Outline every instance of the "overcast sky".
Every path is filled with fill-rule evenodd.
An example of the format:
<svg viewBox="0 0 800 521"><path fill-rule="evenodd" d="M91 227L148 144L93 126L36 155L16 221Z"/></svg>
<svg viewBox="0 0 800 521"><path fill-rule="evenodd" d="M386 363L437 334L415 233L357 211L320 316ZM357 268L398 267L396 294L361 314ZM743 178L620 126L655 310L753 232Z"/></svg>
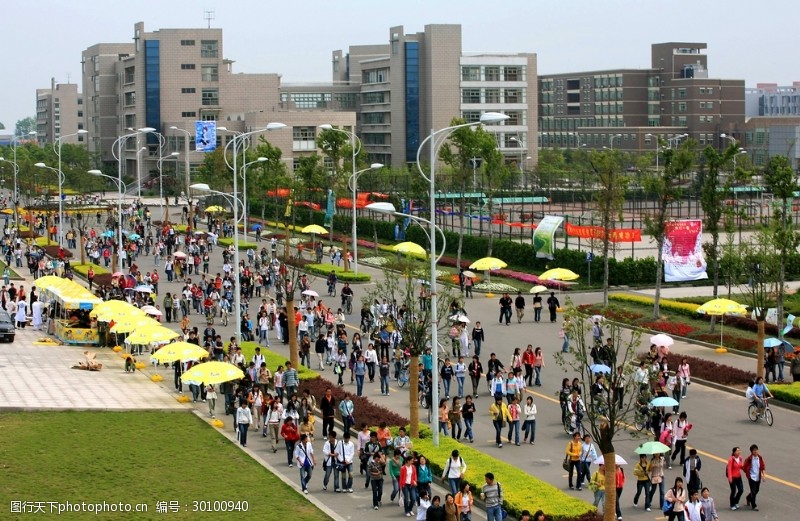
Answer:
<svg viewBox="0 0 800 521"><path fill-rule="evenodd" d="M203 11L214 10L211 26L224 29L224 57L235 61L235 72L274 72L282 74L285 83L330 81L330 52L354 44L388 43L389 27L403 24L406 33L420 32L428 23L461 23L464 52L537 52L540 74L623 67L648 68L651 43L674 41L708 42L710 77L745 80L748 87L764 81L785 85L800 79L797 24L800 20L799 0L774 0L764 3L739 0L604 0L519 0L513 3L484 0L324 0L285 2L262 0L72 0L16 1L4 6L0 36L4 74L0 102L0 119L9 129L21 118L35 115L35 88L49 88L51 76L59 82L80 83L81 50L96 43L132 42L134 22L143 21L146 29L207 27Z"/></svg>

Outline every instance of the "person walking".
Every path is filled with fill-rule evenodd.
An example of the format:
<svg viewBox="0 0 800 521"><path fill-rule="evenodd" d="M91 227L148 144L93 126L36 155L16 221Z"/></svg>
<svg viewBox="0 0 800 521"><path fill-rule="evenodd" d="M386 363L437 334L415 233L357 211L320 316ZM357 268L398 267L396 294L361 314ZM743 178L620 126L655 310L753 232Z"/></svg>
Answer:
<svg viewBox="0 0 800 521"><path fill-rule="evenodd" d="M696 489L689 489L689 500L684 507L684 517L685 521L705 521L702 506L699 499L699 491Z"/></svg>
<svg viewBox="0 0 800 521"><path fill-rule="evenodd" d="M672 505L665 513L669 521L675 521L673 520L684 521L685 519L685 505L688 500L688 494L684 487L684 482L682 477L675 477L674 486L668 490L665 496L665 501L671 503Z"/></svg>
<svg viewBox="0 0 800 521"><path fill-rule="evenodd" d="M454 494L447 494L445 499L445 503L444 507L445 517L444 521L459 521L459 512L458 507L455 502Z"/></svg>
<svg viewBox="0 0 800 521"><path fill-rule="evenodd" d="M760 456L758 447L755 443L750 446L750 454L745 460L742 469L747 477L749 486L749 492L746 498L747 504L755 511L759 510L756 503L756 497L760 490L760 486L765 476L765 464L764 459Z"/></svg>
<svg viewBox="0 0 800 521"><path fill-rule="evenodd" d="M518 320L518 323L521 323L524 316L525 306L525 299L520 290L515 299L515 304L516 316Z"/></svg>
<svg viewBox="0 0 800 521"><path fill-rule="evenodd" d="M502 487L500 483L496 481L493 473L489 472L484 475L485 483L482 488L480 498L485 502L487 521L502 521L502 507L504 499Z"/></svg>
<svg viewBox="0 0 800 521"><path fill-rule="evenodd" d="M209 384L206 388L206 399L210 415L212 419L215 419L215 407L217 396L216 388L214 384Z"/></svg>
<svg viewBox="0 0 800 521"><path fill-rule="evenodd" d="M460 521L472 521L472 512L474 499L472 493L470 484L467 482L463 482L458 493L455 496L454 501L458 509L458 513Z"/></svg>
<svg viewBox="0 0 800 521"><path fill-rule="evenodd" d="M475 349L474 354L477 358L480 354L481 346L485 339L484 331L483 330L480 321L476 321L475 325L472 330L472 341Z"/></svg>
<svg viewBox="0 0 800 521"><path fill-rule="evenodd" d="M634 477L636 477L636 492L633 501L634 506L638 506L639 499L642 493L644 494L645 506L644 504L645 511L650 511L650 478L647 471L648 463L646 454L639 455L639 462L634 467Z"/></svg>
<svg viewBox="0 0 800 521"><path fill-rule="evenodd" d="M499 324L503 324L504 319L507 326L510 325L512 300L508 293L504 293L499 301L500 311L499 320Z"/></svg>
<svg viewBox="0 0 800 521"><path fill-rule="evenodd" d="M320 401L320 407L323 419L322 432L322 436L327 436L328 432L333 429L336 409L336 401L333 397L331 388L327 388L323 397Z"/></svg>
<svg viewBox="0 0 800 521"><path fill-rule="evenodd" d="M577 479L579 484L580 482L581 472L580 465L580 461L582 445L580 437L580 433L576 431L573 433L573 437L566 447L566 459L568 463L568 479L569 489L574 490L573 477L577 469Z"/></svg>
<svg viewBox="0 0 800 521"><path fill-rule="evenodd" d="M541 379L540 381L542 367L545 367L545 363L542 348L537 346L534 352L534 360L533 367L535 374L535 379L534 386L541 386Z"/></svg>
<svg viewBox="0 0 800 521"><path fill-rule="evenodd" d="M240 408L237 410L236 421L238 428L238 433L239 441L242 447L246 447L247 439L247 433L251 423L252 423L252 415L246 400L242 400L240 404Z"/></svg>
<svg viewBox="0 0 800 521"><path fill-rule="evenodd" d="M621 520L622 518L620 503L621 495L624 487L625 479L625 475L622 466L617 465L616 469L615 478L616 499L615 506L616 510L617 520Z"/></svg>
<svg viewBox="0 0 800 521"><path fill-rule="evenodd" d="M514 436L514 442L516 446L520 446L520 425L522 414L522 409L519 403L519 399L515 396L508 407L509 413L509 427L507 439L510 444L512 440L512 433Z"/></svg>
<svg viewBox="0 0 800 521"><path fill-rule="evenodd" d="M262 433L263 437L267 436L269 431L272 452L276 453L278 449L277 448L280 424L282 413L279 407L279 400L273 400L270 405L264 419L265 421L264 427Z"/></svg>
<svg viewBox="0 0 800 521"><path fill-rule="evenodd" d="M467 469L467 465L461 457L458 450L454 449L451 454L446 463L442 475L442 479L447 481L451 493L454 494L460 489L463 476Z"/></svg>
<svg viewBox="0 0 800 521"><path fill-rule="evenodd" d="M384 461L383 454L379 452L371 459L368 465L368 472L370 477L370 481L372 489L372 500L374 510L378 510L381 505L384 484L384 480L383 476L386 465Z"/></svg>
<svg viewBox="0 0 800 521"><path fill-rule="evenodd" d="M581 446L581 450L580 461L578 469L577 490L581 490L585 478L588 484L590 477L590 464L598 458L597 452L592 442L591 434L584 434Z"/></svg>
<svg viewBox="0 0 800 521"><path fill-rule="evenodd" d="M702 463L696 449L690 449L689 455L684 464L684 480L689 491L699 491L702 485L702 481L700 477L700 471L702 467Z"/></svg>
<svg viewBox="0 0 800 521"><path fill-rule="evenodd" d="M478 355L477 354L473 356L473 359L468 368L468 372L471 380L472 386L472 393L474 398L478 399L478 388L482 374L483 374L483 368Z"/></svg>
<svg viewBox="0 0 800 521"><path fill-rule="evenodd" d="M390 496L390 501L394 502L396 498L400 493L400 473L403 463L401 450L396 448L393 453L392 458L388 459L387 468L388 474L392 481L392 492ZM419 470L418 472L418 480L419 478Z"/></svg>
<svg viewBox="0 0 800 521"><path fill-rule="evenodd" d="M726 475L730 488L729 505L732 510L736 511L739 507L738 503L743 493L743 482L741 474L744 462L741 456L741 449L737 446L732 449L731 455L727 463L726 470Z"/></svg>
<svg viewBox="0 0 800 521"><path fill-rule="evenodd" d="M652 500L656 490L659 489L659 508L663 509L665 495L664 476L664 458L662 454L654 454L649 461L647 468L647 472L650 479L650 490L648 503L652 506ZM650 511L646 506L645 510Z"/></svg>
<svg viewBox="0 0 800 521"><path fill-rule="evenodd" d="M718 521L719 517L715 507L714 499L710 495L710 491L708 487L703 487L701 491L700 497L700 501L702 508L705 521Z"/></svg>
<svg viewBox="0 0 800 521"><path fill-rule="evenodd" d="M354 403L349 395L345 395L339 405L339 411L341 415L343 425L343 429L345 433L349 432L350 428L355 425L354 412Z"/></svg>
<svg viewBox="0 0 800 521"><path fill-rule="evenodd" d="M542 304L542 296L538 293L533 296L534 322L540 322L541 318L541 313L543 305Z"/></svg>
<svg viewBox="0 0 800 521"><path fill-rule="evenodd" d="M416 494L418 483L417 474L417 470L413 463L413 458L409 456L405 458L405 463L401 469L400 474L400 485L403 496L403 504L406 517L411 517L414 505L416 501Z"/></svg>
<svg viewBox="0 0 800 521"><path fill-rule="evenodd" d="M600 463L598 468L593 474L588 486L594 494L593 506L599 510L601 509L600 504L603 503L602 510L605 510L605 467L604 463Z"/></svg>
<svg viewBox="0 0 800 521"><path fill-rule="evenodd" d="M287 454L287 462L289 467L293 466L292 460L293 462L294 449L300 437L298 426L292 417L287 417L282 424L280 433L284 440Z"/></svg>
<svg viewBox="0 0 800 521"><path fill-rule="evenodd" d="M689 432L692 428L692 424L689 423L687 414L685 411L680 413L679 418L676 422L673 430L674 444L674 449L670 461L670 469L671 467L671 462L674 462L677 455L680 454L680 464L683 465L685 461L686 444L687 442Z"/></svg>
<svg viewBox="0 0 800 521"><path fill-rule="evenodd" d="M334 474L334 488L336 492L340 492L338 471L336 473L336 464L338 456L339 444L336 438L338 434L332 429L327 432L328 439L324 442L322 451L323 457L323 468L324 472L323 483L323 491L326 491L328 486L331 474Z"/></svg>
<svg viewBox="0 0 800 521"><path fill-rule="evenodd" d="M461 412L465 427L464 438L470 440L470 443L474 443L474 436L472 428L474 420L474 416L476 409L472 396L467 395L465 402L461 409Z"/></svg>
<svg viewBox="0 0 800 521"><path fill-rule="evenodd" d="M555 323L557 318L556 316L558 308L561 306L558 300L555 295L552 291L550 296L546 302L548 307L549 313L550 322Z"/></svg>
<svg viewBox="0 0 800 521"><path fill-rule="evenodd" d="M523 442L529 442L532 446L535 442L536 424L536 419L537 409L532 396L527 396L526 403L524 410L524 415L525 419L523 429L524 435Z"/></svg>
<svg viewBox="0 0 800 521"><path fill-rule="evenodd" d="M503 401L502 394L496 394L494 403L489 408L489 410L495 430L496 437L495 441L498 448L502 448L502 432L505 422L510 421L510 416L507 405Z"/></svg>
<svg viewBox="0 0 800 521"><path fill-rule="evenodd" d="M466 376L467 372L467 366L465 362L463 356L459 356L458 360L454 367L454 374L457 382L458 388L458 398L463 398L464 386Z"/></svg>
<svg viewBox="0 0 800 521"><path fill-rule="evenodd" d="M296 445L294 455L300 474L300 480L301 488L304 494L308 494L308 483L312 477L313 469L315 465L315 458L312 444L308 440L307 434L300 435L300 442Z"/></svg>

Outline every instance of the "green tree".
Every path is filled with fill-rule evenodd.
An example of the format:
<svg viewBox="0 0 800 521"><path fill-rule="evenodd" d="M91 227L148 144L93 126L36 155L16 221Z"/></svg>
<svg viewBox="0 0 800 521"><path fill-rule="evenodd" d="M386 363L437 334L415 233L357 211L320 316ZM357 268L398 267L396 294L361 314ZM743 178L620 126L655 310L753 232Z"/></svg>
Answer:
<svg viewBox="0 0 800 521"><path fill-rule="evenodd" d="M612 340L613 348L608 353L612 373L600 380L605 390L599 393L591 390L592 385L598 382L598 374L594 374L591 369L593 362L591 355L593 344L591 332L592 323L568 301L566 308L567 326L571 343L568 353L556 353L556 364L566 372L577 374L580 381L581 396L585 405L584 421L588 421L589 429L601 452L605 465L605 482L606 500L603 519L607 521L615 520L616 484L615 441L640 437L639 432L628 427L642 419L639 412L643 404L649 403L650 397L648 393L641 393L632 375L638 363L636 352L641 340L641 332L623 329L619 324L611 322L607 324L607 334ZM616 399L614 391L622 387L622 400Z"/></svg>
<svg viewBox="0 0 800 521"><path fill-rule="evenodd" d="M791 212L795 193L800 190L788 158L784 156L773 156L764 171L764 180L767 188L771 191L774 198L773 217L770 227L772 242L778 253L779 263L777 278L777 294L776 301L779 336L783 337L784 290L786 275L786 264L790 252L795 252L800 244L800 236L791 224Z"/></svg>
<svg viewBox="0 0 800 521"><path fill-rule="evenodd" d="M206 183L216 190L232 193L233 181L233 177L225 161L225 154L224 149L218 148L211 152L205 154L203 162L197 169L196 181Z"/></svg>
<svg viewBox="0 0 800 521"><path fill-rule="evenodd" d="M36 121L34 117L28 117L17 121L15 128L15 136L27 136L31 132L36 131Z"/></svg>
<svg viewBox="0 0 800 521"><path fill-rule="evenodd" d="M600 219L600 225L604 231L601 240L601 245L603 261L603 298L604 306L608 306L609 278L609 253L611 245L611 235L616 226L617 220L621 220L624 203L624 197L628 179L624 175L618 160L619 156L612 151L595 151L590 154L589 161L599 188L594 191L594 199Z"/></svg>
<svg viewBox="0 0 800 521"><path fill-rule="evenodd" d="M431 344L431 336L433 315L429 298L423 307L419 297L418 277L413 274L418 265L413 260L401 259L390 265L394 269L384 270L385 277L367 290L367 294L362 299L362 304L367 307L375 300L396 301L399 307L405 310L402 316L396 317L396 326L401 336L401 349L410 351L409 380L409 399L410 437L419 438L419 369L420 357ZM446 316L450 305L454 299L451 286L439 286L437 296L437 328L440 335L446 335L446 320L440 320ZM432 369L437 370L436 361ZM437 404L429 404L430 408Z"/></svg>
<svg viewBox="0 0 800 521"><path fill-rule="evenodd" d="M764 377L764 350L766 316L771 300L771 294L777 290L777 283L779 276L781 263L778 256L774 255L775 242L772 232L767 228L762 228L750 236L749 240L738 245L743 252L745 260L745 268L750 275L748 283L744 288L744 293L749 304L750 309L755 315L757 323L757 376Z"/></svg>
<svg viewBox="0 0 800 521"><path fill-rule="evenodd" d="M476 127L462 127L451 132L441 150L438 157L451 168L462 194L466 192L467 180L472 178L472 159L478 157L483 159L484 168L496 175L499 166L502 162L502 156L497 149L495 136L480 125ZM457 250L457 265L460 266L463 241L464 217L466 206L463 196L459 201L459 236ZM456 118L451 121L451 126L461 125L466 123L465 119ZM429 146L436 146L432 142Z"/></svg>
<svg viewBox="0 0 800 521"><path fill-rule="evenodd" d="M671 203L681 197L681 191L679 184L681 177L691 169L694 162L695 152L695 141L688 139L677 149L669 148L663 151L663 168L657 172L647 175L644 179L645 186L648 191L655 195L656 201L654 212L645 216L645 223L646 231L656 240L657 254L657 270L656 274L653 316L656 319L660 318L660 303L663 269L663 247L666 237L666 228L670 213Z"/></svg>

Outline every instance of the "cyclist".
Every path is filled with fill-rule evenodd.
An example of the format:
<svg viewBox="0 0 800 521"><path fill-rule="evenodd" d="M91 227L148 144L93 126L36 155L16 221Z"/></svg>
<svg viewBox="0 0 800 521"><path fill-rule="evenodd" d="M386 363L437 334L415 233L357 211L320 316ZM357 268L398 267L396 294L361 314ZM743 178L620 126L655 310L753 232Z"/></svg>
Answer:
<svg viewBox="0 0 800 521"><path fill-rule="evenodd" d="M340 293L341 295L341 300L342 308L352 310L352 308L347 305L349 300L350 303L352 303L354 293L348 282L345 282L343 287Z"/></svg>
<svg viewBox="0 0 800 521"><path fill-rule="evenodd" d="M335 271L332 270L329 275L327 280L328 290L329 295L335 295L336 290L337 278Z"/></svg>
<svg viewBox="0 0 800 521"><path fill-rule="evenodd" d="M757 405L759 410L759 414L763 414L765 407L767 398L772 398L772 395L767 386L764 382L762 377L758 377L755 382L753 386L753 402Z"/></svg>
<svg viewBox="0 0 800 521"><path fill-rule="evenodd" d="M365 303L361 310L361 331L365 333L370 332L372 328L374 321L374 316L367 305Z"/></svg>

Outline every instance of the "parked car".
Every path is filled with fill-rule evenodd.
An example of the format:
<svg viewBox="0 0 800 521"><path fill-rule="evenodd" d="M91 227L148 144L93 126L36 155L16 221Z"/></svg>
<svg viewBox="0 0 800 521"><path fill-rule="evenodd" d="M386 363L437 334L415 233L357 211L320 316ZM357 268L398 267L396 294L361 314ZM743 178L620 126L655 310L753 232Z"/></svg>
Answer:
<svg viewBox="0 0 800 521"><path fill-rule="evenodd" d="M14 322L8 313L4 310L0 310L0 338L6 339L10 342L13 342L15 337L15 326Z"/></svg>

